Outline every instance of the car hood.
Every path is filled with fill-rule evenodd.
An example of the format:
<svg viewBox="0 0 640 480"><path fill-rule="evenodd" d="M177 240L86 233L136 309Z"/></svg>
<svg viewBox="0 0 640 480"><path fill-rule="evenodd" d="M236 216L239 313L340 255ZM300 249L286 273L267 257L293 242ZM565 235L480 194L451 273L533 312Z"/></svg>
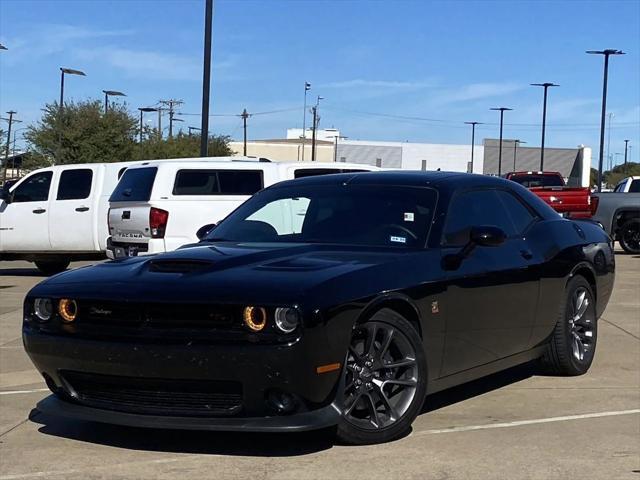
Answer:
<svg viewBox="0 0 640 480"><path fill-rule="evenodd" d="M205 242L164 254L111 261L62 273L42 282L30 294L73 295L79 298L102 298L144 301L214 301L237 302L258 301L269 303L295 302L307 292L335 279L357 272L397 261L406 255L406 251L386 248L350 247L315 244L271 244L209 243Z"/></svg>

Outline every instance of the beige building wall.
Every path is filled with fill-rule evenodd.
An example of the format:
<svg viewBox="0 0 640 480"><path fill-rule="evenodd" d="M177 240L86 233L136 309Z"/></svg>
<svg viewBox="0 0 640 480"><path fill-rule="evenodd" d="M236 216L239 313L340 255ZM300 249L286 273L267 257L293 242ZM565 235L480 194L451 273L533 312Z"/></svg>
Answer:
<svg viewBox="0 0 640 480"><path fill-rule="evenodd" d="M261 157L276 161L302 161L302 145L297 143L261 142L247 141L247 156ZM316 161L323 162L333 162L334 158L334 148L333 144L318 144L316 147ZM243 156L243 142L234 141L229 144L235 156ZM311 145L309 141L305 146L304 161L311 161Z"/></svg>

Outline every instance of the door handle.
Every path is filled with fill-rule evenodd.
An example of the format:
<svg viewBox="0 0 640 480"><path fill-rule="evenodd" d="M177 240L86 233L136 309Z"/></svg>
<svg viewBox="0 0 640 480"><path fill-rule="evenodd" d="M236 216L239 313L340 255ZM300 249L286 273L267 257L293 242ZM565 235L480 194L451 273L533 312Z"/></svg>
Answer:
<svg viewBox="0 0 640 480"><path fill-rule="evenodd" d="M533 254L531 251L527 249L524 249L520 251L521 255L524 259L529 260L533 258Z"/></svg>
<svg viewBox="0 0 640 480"><path fill-rule="evenodd" d="M46 210L41 208L39 209L37 209L33 210L33 213L36 214L41 214L46 212Z"/></svg>
<svg viewBox="0 0 640 480"><path fill-rule="evenodd" d="M74 211L80 212L84 212L89 210L89 207L79 207L74 209L76 210Z"/></svg>

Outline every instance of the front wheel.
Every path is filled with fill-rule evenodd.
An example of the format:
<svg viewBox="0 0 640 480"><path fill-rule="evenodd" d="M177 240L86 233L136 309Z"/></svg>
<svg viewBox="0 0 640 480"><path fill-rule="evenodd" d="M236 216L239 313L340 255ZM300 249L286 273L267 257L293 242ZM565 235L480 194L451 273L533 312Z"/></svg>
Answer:
<svg viewBox="0 0 640 480"><path fill-rule="evenodd" d="M420 411L426 395L426 361L420 337L411 324L402 316L390 309L382 309L374 314L367 322L356 325L353 331L345 366L342 419L337 428L337 436L340 441L350 444L368 444L385 442L399 438L409 432L412 423Z"/></svg>
<svg viewBox="0 0 640 480"><path fill-rule="evenodd" d="M620 245L626 253L636 254L640 253L640 218L633 218L626 221L622 226L618 234L618 238Z"/></svg>
<svg viewBox="0 0 640 480"><path fill-rule="evenodd" d="M556 326L547 346L547 350L542 359L543 366L548 373L559 375L572 376L581 375L587 372L593 360L595 352L597 339L597 322L594 295L589 284L584 277L578 275L570 279L567 285L565 298L559 310Z"/></svg>

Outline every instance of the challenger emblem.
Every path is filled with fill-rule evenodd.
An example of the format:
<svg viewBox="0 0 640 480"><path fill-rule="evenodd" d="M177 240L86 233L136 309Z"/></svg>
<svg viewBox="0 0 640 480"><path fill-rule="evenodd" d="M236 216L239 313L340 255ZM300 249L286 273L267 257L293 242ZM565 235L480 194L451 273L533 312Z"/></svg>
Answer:
<svg viewBox="0 0 640 480"><path fill-rule="evenodd" d="M433 301L431 304L431 313L434 314L438 314L439 312L439 306L438 301Z"/></svg>
<svg viewBox="0 0 640 480"><path fill-rule="evenodd" d="M94 315L102 315L104 316L113 314L111 310L102 309L97 307L91 307L90 309L90 313Z"/></svg>

